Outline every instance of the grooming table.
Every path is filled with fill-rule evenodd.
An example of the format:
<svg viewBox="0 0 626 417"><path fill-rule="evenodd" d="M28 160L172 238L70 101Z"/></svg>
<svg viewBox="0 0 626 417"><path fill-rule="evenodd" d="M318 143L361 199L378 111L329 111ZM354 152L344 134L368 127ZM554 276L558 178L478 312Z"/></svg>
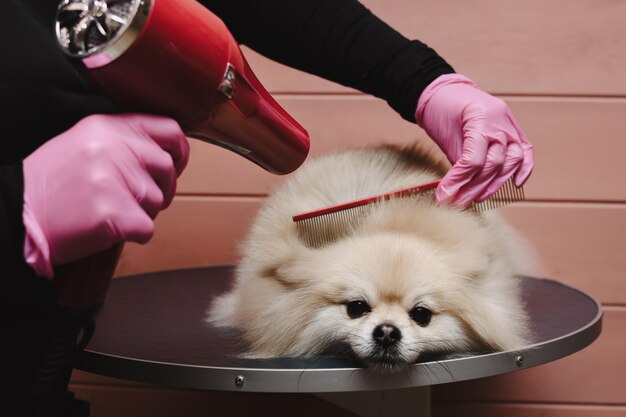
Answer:
<svg viewBox="0 0 626 417"><path fill-rule="evenodd" d="M430 416L430 386L506 373L535 366L559 359L582 349L594 341L601 332L602 310L598 302L581 291L551 280L526 277L523 281L523 292L535 338L534 343L526 349L514 352L504 352L467 356L414 364L402 372L379 374L355 366L349 360L336 357L282 358L263 360L247 360L236 357L241 350L238 335L233 331L213 328L203 321L212 299L228 290L233 283L233 266L216 266L210 267L149 273L113 280L103 308L96 317L96 332L76 364L77 368L88 372L124 379L179 388L276 393L312 393L362 416Z"/></svg>

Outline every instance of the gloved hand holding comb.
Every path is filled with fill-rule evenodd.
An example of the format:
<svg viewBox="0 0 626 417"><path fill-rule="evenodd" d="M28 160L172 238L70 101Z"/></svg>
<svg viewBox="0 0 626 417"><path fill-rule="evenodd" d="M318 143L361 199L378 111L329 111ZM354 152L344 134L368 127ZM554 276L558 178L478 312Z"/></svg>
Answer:
<svg viewBox="0 0 626 417"><path fill-rule="evenodd" d="M533 146L521 130L508 107L503 101L480 90L473 81L462 75L456 74L445 74L436 79L421 93L416 112L416 121L438 145L442 149L453 166L441 181L436 191L436 197L439 202L465 207L474 202L482 202L496 192L514 174L515 184L518 188L528 179L533 167Z"/></svg>

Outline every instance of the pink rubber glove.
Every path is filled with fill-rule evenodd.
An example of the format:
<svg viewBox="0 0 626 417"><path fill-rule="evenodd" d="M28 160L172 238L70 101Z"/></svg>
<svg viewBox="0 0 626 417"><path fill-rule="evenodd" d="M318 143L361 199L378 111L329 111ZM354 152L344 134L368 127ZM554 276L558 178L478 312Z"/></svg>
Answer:
<svg viewBox="0 0 626 417"><path fill-rule="evenodd" d="M471 203L484 201L500 188L511 176L515 175L515 185L519 187L528 179L533 167L533 146L521 130L507 105L501 100L478 89L475 83L466 77L458 74L447 74L439 77L428 86L420 96L416 112L416 121L438 145L442 149L453 166L442 180L436 191L436 197L439 202L445 204L452 204L464 207Z"/></svg>
<svg viewBox="0 0 626 417"><path fill-rule="evenodd" d="M53 265L64 264L105 249L123 241L147 242L152 236L154 229L153 220L158 212L170 204L175 194L177 177L188 163L189 145L177 122L169 118L137 114L120 115L96 115L85 118L68 130L44 144L23 161L24 183L24 200L23 219L26 230L24 254L26 260L40 276L53 277Z"/></svg>

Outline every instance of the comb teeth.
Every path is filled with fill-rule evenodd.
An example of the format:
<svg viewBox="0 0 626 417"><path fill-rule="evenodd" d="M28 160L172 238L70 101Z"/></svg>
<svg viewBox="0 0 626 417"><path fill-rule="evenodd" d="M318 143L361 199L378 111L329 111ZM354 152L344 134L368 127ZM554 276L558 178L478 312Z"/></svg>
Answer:
<svg viewBox="0 0 626 417"><path fill-rule="evenodd" d="M350 233L350 231L358 227L359 223L366 217L367 212L371 209L371 205L360 206L333 212L303 220L295 221L296 226L299 236L307 246L317 248L324 246L332 242L339 240Z"/></svg>
<svg viewBox="0 0 626 417"><path fill-rule="evenodd" d="M294 216L294 222L300 238L308 247L319 248L341 239L356 229L372 207L374 203L379 203L389 199L382 197L370 201L366 204L335 210L325 208L319 210L320 215L308 216L298 215ZM513 179L509 179L498 191L485 201L473 204L465 209L480 213L525 199L523 188L519 188L514 185ZM396 195L396 198L403 198L412 194Z"/></svg>
<svg viewBox="0 0 626 417"><path fill-rule="evenodd" d="M500 207L512 203L519 201L523 201L525 198L523 187L516 187L514 184L513 179L510 179L502 185L490 198L480 203L474 203L468 208L477 212L482 212Z"/></svg>

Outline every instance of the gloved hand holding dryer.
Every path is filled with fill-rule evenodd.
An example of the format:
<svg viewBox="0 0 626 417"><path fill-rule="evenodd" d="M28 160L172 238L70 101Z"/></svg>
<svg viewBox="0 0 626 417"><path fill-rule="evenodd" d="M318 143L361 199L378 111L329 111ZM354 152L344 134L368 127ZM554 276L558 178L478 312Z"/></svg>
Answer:
<svg viewBox="0 0 626 417"><path fill-rule="evenodd" d="M26 260L40 276L53 277L53 265L64 264L105 249L124 241L147 242L154 233L153 220L161 210L169 206L175 194L177 178L187 163L189 152L189 145L177 122L169 118L136 114L108 115L98 115L87 117L65 132L47 142L24 160L24 206L23 217L26 233L24 252Z"/></svg>

